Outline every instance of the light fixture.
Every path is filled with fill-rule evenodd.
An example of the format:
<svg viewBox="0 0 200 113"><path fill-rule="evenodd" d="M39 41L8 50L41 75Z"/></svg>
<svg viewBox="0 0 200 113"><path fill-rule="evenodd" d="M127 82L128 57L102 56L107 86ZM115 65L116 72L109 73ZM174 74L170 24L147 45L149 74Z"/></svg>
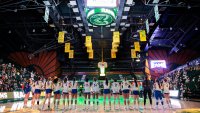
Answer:
<svg viewBox="0 0 200 113"><path fill-rule="evenodd" d="M79 12L78 8L72 8L73 12L78 13Z"/></svg>
<svg viewBox="0 0 200 113"><path fill-rule="evenodd" d="M124 26L125 24L123 21L121 24L120 22L120 26Z"/></svg>
<svg viewBox="0 0 200 113"><path fill-rule="evenodd" d="M74 1L70 1L70 5L75 6L73 5L77 5L77 4L75 0Z"/></svg>
<svg viewBox="0 0 200 113"><path fill-rule="evenodd" d="M110 25L108 25L105 27L110 27Z"/></svg>
<svg viewBox="0 0 200 113"><path fill-rule="evenodd" d="M32 32L35 32L35 29L33 29Z"/></svg>
<svg viewBox="0 0 200 113"><path fill-rule="evenodd" d="M195 27L195 30L198 31L198 27Z"/></svg>
<svg viewBox="0 0 200 113"><path fill-rule="evenodd" d="M11 30L9 30L8 33L11 34Z"/></svg>
<svg viewBox="0 0 200 113"><path fill-rule="evenodd" d="M127 16L122 16L122 19L127 19Z"/></svg>
<svg viewBox="0 0 200 113"><path fill-rule="evenodd" d="M49 1L47 0L46 0L42 2L46 5L44 6L50 6L51 5Z"/></svg>
<svg viewBox="0 0 200 113"><path fill-rule="evenodd" d="M115 31L115 29L110 29L110 31Z"/></svg>
<svg viewBox="0 0 200 113"><path fill-rule="evenodd" d="M75 24L72 26L76 28L79 26Z"/></svg>
<svg viewBox="0 0 200 113"><path fill-rule="evenodd" d="M111 26L116 26L116 23L112 23Z"/></svg>
<svg viewBox="0 0 200 113"><path fill-rule="evenodd" d="M130 5L131 4L133 3L133 0L127 0L126 4Z"/></svg>
<svg viewBox="0 0 200 113"><path fill-rule="evenodd" d="M82 28L78 28L78 30L80 33L83 29Z"/></svg>
<svg viewBox="0 0 200 113"><path fill-rule="evenodd" d="M135 34L135 35L132 36L135 37L135 38L139 36Z"/></svg>
<svg viewBox="0 0 200 113"><path fill-rule="evenodd" d="M86 36L86 34L82 34L82 36Z"/></svg>
<svg viewBox="0 0 200 113"><path fill-rule="evenodd" d="M50 27L55 27L55 25L53 24L49 24Z"/></svg>
<svg viewBox="0 0 200 113"><path fill-rule="evenodd" d="M93 32L93 29L89 29L89 32Z"/></svg>
<svg viewBox="0 0 200 113"><path fill-rule="evenodd" d="M92 26L89 22L88 25L88 26Z"/></svg>
<svg viewBox="0 0 200 113"><path fill-rule="evenodd" d="M124 7L124 11L129 11L130 9L130 7Z"/></svg>
<svg viewBox="0 0 200 113"><path fill-rule="evenodd" d="M137 57L136 62L140 62L140 59L138 58Z"/></svg>
<svg viewBox="0 0 200 113"><path fill-rule="evenodd" d="M77 19L75 20L81 20L81 17L79 16L75 18Z"/></svg>
<svg viewBox="0 0 200 113"><path fill-rule="evenodd" d="M130 27L130 24L126 24L125 27Z"/></svg>
<svg viewBox="0 0 200 113"><path fill-rule="evenodd" d="M120 33L120 36L124 34L122 33Z"/></svg>
<svg viewBox="0 0 200 113"><path fill-rule="evenodd" d="M122 29L124 32L127 28L126 27L122 27Z"/></svg>
<svg viewBox="0 0 200 113"><path fill-rule="evenodd" d="M81 23L77 24L81 27L84 25Z"/></svg>

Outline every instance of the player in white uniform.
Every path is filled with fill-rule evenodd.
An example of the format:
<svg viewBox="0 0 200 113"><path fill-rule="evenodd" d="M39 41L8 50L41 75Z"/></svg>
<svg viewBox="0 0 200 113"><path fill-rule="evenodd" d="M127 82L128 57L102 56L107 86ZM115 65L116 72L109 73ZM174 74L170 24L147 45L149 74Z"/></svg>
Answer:
<svg viewBox="0 0 200 113"><path fill-rule="evenodd" d="M45 94L45 99L42 107L42 111L44 109L44 105L45 105L47 98L48 100L48 109L50 109L50 100L53 86L53 83L50 76L48 79L44 84Z"/></svg>
<svg viewBox="0 0 200 113"><path fill-rule="evenodd" d="M34 97L37 103L39 109L39 99L41 94L41 90L43 86L42 79L41 77L38 77L38 79L35 83L35 86Z"/></svg>
<svg viewBox="0 0 200 113"><path fill-rule="evenodd" d="M140 87L137 81L137 79L138 78L134 77L132 86L131 90L132 89L134 101L134 104L133 108L136 109L136 102L137 100L138 108L139 111L139 87Z"/></svg>
<svg viewBox="0 0 200 113"><path fill-rule="evenodd" d="M35 91L35 83L32 79L31 81L31 87L32 95L31 106L33 107L35 103L34 93Z"/></svg>
<svg viewBox="0 0 200 113"><path fill-rule="evenodd" d="M77 97L78 89L77 91L78 84L75 77L74 79L73 77L72 85L72 89L71 93L72 95L71 100L72 110L73 108L73 100L75 100L74 110L75 108L76 110L77 101Z"/></svg>
<svg viewBox="0 0 200 113"><path fill-rule="evenodd" d="M87 77L84 83L84 93L85 101L84 102L85 106L85 110L87 105L86 103L87 103L88 100L88 108L86 109L89 109L90 103L90 92L91 88L90 87L90 83L88 78Z"/></svg>
<svg viewBox="0 0 200 113"><path fill-rule="evenodd" d="M119 108L118 109L120 109L120 101L119 97L120 89L120 85L118 81L117 83L117 79L114 79L114 82L113 82L111 87L113 95L114 95L114 109L116 109L115 107L116 101L117 99L118 101L118 106Z"/></svg>
<svg viewBox="0 0 200 113"><path fill-rule="evenodd" d="M93 82L91 87L92 87L93 103L94 110L95 108L95 99L96 101L97 108L98 110L99 101L98 100L98 96L100 89L99 88L99 84L96 78L93 78Z"/></svg>
<svg viewBox="0 0 200 113"><path fill-rule="evenodd" d="M130 102L129 99L129 86L131 86L129 82L129 80L128 82L126 77L123 82L122 80L122 84L120 85L122 85L122 89L123 93L122 92L124 99L124 101L125 109L129 109Z"/></svg>
<svg viewBox="0 0 200 113"><path fill-rule="evenodd" d="M165 96L166 102L167 103L169 108L171 108L172 107L171 102L169 96L170 91L169 93L169 91L170 85L167 78L165 78L163 82L164 98Z"/></svg>
<svg viewBox="0 0 200 113"><path fill-rule="evenodd" d="M155 89L154 92L156 100L156 105L155 109L158 109L159 98L161 102L161 103L164 109L164 106L163 105L164 105L162 97L162 86L160 82L156 79L155 78L154 89Z"/></svg>
<svg viewBox="0 0 200 113"><path fill-rule="evenodd" d="M61 89L62 85L61 81L57 78L55 79L54 80L54 86L53 84L54 92L54 109L58 109L59 104L61 95ZM56 105L57 102L57 107Z"/></svg>
<svg viewBox="0 0 200 113"><path fill-rule="evenodd" d="M67 97L68 109L69 107L69 92L70 86L69 88L70 85L68 79L69 78L65 78L63 84L63 97L64 111L66 107L65 99L66 100Z"/></svg>
<svg viewBox="0 0 200 113"><path fill-rule="evenodd" d="M110 109L111 111L111 104L110 95L111 97L110 92L110 84L108 80L108 78L106 78L103 84L104 89L103 94L104 92L104 109L105 111L106 98L107 96L108 98Z"/></svg>

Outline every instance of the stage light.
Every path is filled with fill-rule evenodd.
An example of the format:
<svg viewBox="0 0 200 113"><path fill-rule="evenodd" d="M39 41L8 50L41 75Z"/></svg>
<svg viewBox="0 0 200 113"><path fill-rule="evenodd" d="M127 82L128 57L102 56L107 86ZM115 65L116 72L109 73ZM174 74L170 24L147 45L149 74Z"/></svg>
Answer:
<svg viewBox="0 0 200 113"><path fill-rule="evenodd" d="M74 0L75 1L70 1L70 5L74 6L77 5L76 1Z"/></svg>
<svg viewBox="0 0 200 113"><path fill-rule="evenodd" d="M140 62L140 59L138 58L137 57L136 62Z"/></svg>
<svg viewBox="0 0 200 113"><path fill-rule="evenodd" d="M124 10L125 12L130 10L130 7L124 7Z"/></svg>
<svg viewBox="0 0 200 113"><path fill-rule="evenodd" d="M121 25L119 26L124 26L125 24L125 22L123 22L119 24Z"/></svg>
<svg viewBox="0 0 200 113"><path fill-rule="evenodd" d="M44 6L50 6L51 5L49 1L47 0L46 0L42 2L46 5Z"/></svg>
<svg viewBox="0 0 200 113"><path fill-rule="evenodd" d="M87 0L87 2L86 6L89 7L107 7L112 8L117 7L117 0Z"/></svg>
<svg viewBox="0 0 200 113"><path fill-rule="evenodd" d="M81 17L79 16L75 18L77 19L75 20L81 20Z"/></svg>
<svg viewBox="0 0 200 113"><path fill-rule="evenodd" d="M78 13L79 12L78 8L72 8L73 12Z"/></svg>
<svg viewBox="0 0 200 113"><path fill-rule="evenodd" d="M110 31L115 31L115 29L110 29Z"/></svg>
<svg viewBox="0 0 200 113"><path fill-rule="evenodd" d="M122 19L127 19L127 16L122 16Z"/></svg>
<svg viewBox="0 0 200 113"><path fill-rule="evenodd" d="M93 32L93 29L89 29L89 32Z"/></svg>
<svg viewBox="0 0 200 113"><path fill-rule="evenodd" d="M79 26L75 24L72 26L76 28Z"/></svg>
<svg viewBox="0 0 200 113"><path fill-rule="evenodd" d="M130 24L126 24L125 27L130 27Z"/></svg>
<svg viewBox="0 0 200 113"><path fill-rule="evenodd" d="M111 26L116 26L116 23L112 23Z"/></svg>
<svg viewBox="0 0 200 113"><path fill-rule="evenodd" d="M81 28L83 25L82 23L78 23L78 24Z"/></svg>
<svg viewBox="0 0 200 113"><path fill-rule="evenodd" d="M151 61L150 65L151 63L151 68L166 68L166 61L164 60L151 60L150 63Z"/></svg>
<svg viewBox="0 0 200 113"><path fill-rule="evenodd" d="M82 34L82 36L86 36L86 34Z"/></svg>
<svg viewBox="0 0 200 113"><path fill-rule="evenodd" d="M131 5L133 2L133 0L127 0L126 4Z"/></svg>

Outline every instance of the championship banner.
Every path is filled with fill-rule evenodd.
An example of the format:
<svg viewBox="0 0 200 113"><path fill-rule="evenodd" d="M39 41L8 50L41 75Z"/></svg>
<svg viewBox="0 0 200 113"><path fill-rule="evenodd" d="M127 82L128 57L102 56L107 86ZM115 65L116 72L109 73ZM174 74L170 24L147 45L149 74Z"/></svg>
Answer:
<svg viewBox="0 0 200 113"><path fill-rule="evenodd" d="M64 31L60 31L58 35L58 43L64 43L64 36L65 38L64 34L65 35Z"/></svg>
<svg viewBox="0 0 200 113"><path fill-rule="evenodd" d="M140 41L144 42L142 41L146 41L146 34L145 30L141 30L139 31Z"/></svg>
<svg viewBox="0 0 200 113"><path fill-rule="evenodd" d="M112 48L116 48L119 47L119 44L113 43L112 41Z"/></svg>
<svg viewBox="0 0 200 113"><path fill-rule="evenodd" d="M116 53L111 51L111 58L116 58Z"/></svg>
<svg viewBox="0 0 200 113"><path fill-rule="evenodd" d="M135 51L141 52L140 51L140 43L138 42L134 42Z"/></svg>
<svg viewBox="0 0 200 113"><path fill-rule="evenodd" d="M111 52L117 52L119 51L115 48L113 48L112 47Z"/></svg>
<svg viewBox="0 0 200 113"><path fill-rule="evenodd" d="M86 36L85 41L86 44L89 43L93 42L91 40L91 36Z"/></svg>
<svg viewBox="0 0 200 113"><path fill-rule="evenodd" d="M70 43L65 43L65 50L66 54L68 52L70 52Z"/></svg>
<svg viewBox="0 0 200 113"><path fill-rule="evenodd" d="M137 58L136 55L136 51L133 49L131 49L131 58Z"/></svg>
<svg viewBox="0 0 200 113"><path fill-rule="evenodd" d="M87 47L87 51L88 53L93 52L93 51L92 47Z"/></svg>
<svg viewBox="0 0 200 113"><path fill-rule="evenodd" d="M93 59L93 49L90 53L89 51L89 59Z"/></svg>
<svg viewBox="0 0 200 113"><path fill-rule="evenodd" d="M114 37L115 35L120 36L120 35L119 31L114 31L113 34Z"/></svg>
<svg viewBox="0 0 200 113"><path fill-rule="evenodd" d="M70 50L69 55L70 60L71 59L74 58L74 50Z"/></svg>
<svg viewBox="0 0 200 113"><path fill-rule="evenodd" d="M92 43L91 42L89 43L85 43L85 46L88 47L92 47Z"/></svg>
<svg viewBox="0 0 200 113"><path fill-rule="evenodd" d="M113 38L113 43L118 44L120 43L120 37L118 35L114 35Z"/></svg>

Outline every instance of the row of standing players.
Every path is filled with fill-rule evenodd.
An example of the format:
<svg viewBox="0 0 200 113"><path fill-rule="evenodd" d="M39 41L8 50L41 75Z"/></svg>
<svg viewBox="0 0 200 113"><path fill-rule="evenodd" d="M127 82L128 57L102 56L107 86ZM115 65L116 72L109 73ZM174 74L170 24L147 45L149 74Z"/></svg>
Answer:
<svg viewBox="0 0 200 113"><path fill-rule="evenodd" d="M39 108L39 100L41 92L41 90L45 90L45 97L42 108L41 108L43 111L46 100L48 100L48 109L50 109L50 100L52 92L53 90L54 96L54 109L58 108L61 96L61 94L63 99L64 109L62 110L69 109L76 109L77 101L78 83L75 78L71 81L69 81L66 77L63 81L56 79L53 80L49 77L47 81L43 83L40 78L38 81L32 82L28 80L26 81L24 89L25 96L24 101L25 108L31 91L33 94L32 102L31 103L33 107L36 101ZM111 111L111 90L114 97L114 109L119 109L120 107L120 103L119 94L121 89L124 100L125 109L131 109L129 100L130 92L132 92L134 100L134 104L133 109L139 109L139 88L140 84L138 83L136 79L135 78L131 84L126 78L121 82L121 85L115 78L114 82L110 83L107 77L103 83L104 108L105 111L106 107L106 100L108 97L109 104L109 108ZM98 80L94 77L91 85L87 78L86 79L83 86L84 86L84 93L85 101L84 99L85 108L83 109L89 109L90 103L90 95L92 95L93 99L93 105L94 109L99 109L98 108L99 102L98 98L100 89ZM169 97L169 81L165 78L162 84L159 82L161 81L155 80L154 87L154 95L156 99L156 104L155 109L159 108L158 107L159 99L164 109L163 96L163 94L166 99L166 103L167 103L169 108L172 108L171 103ZM148 97L150 102L150 106L152 109L152 91L150 78L146 77L142 84L143 88L144 100L144 109L146 109L146 101L148 95ZM71 105L70 107L70 103L69 94L71 94ZM118 103L118 107L116 107L116 103ZM75 101L74 105L73 107L73 101ZM137 102L137 107L136 105ZM67 103L67 108L66 106ZM96 108L95 107L96 104Z"/></svg>

